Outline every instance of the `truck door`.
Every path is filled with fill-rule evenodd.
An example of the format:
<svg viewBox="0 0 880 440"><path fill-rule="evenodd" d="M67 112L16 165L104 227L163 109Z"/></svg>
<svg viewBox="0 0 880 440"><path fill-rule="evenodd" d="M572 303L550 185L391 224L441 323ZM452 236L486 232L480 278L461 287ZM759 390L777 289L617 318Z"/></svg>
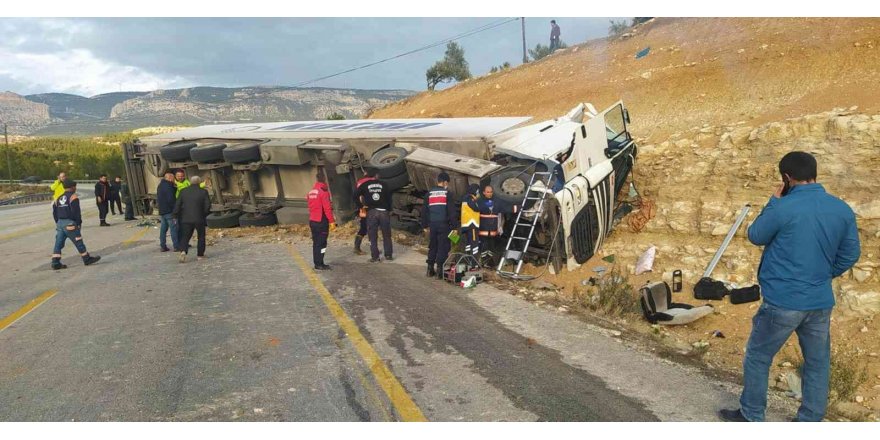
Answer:
<svg viewBox="0 0 880 440"><path fill-rule="evenodd" d="M124 164L126 179L133 204L133 208L135 216L149 215L151 210L146 198L147 193L144 160L139 154L141 150L141 145L134 142L126 142L122 144Z"/></svg>

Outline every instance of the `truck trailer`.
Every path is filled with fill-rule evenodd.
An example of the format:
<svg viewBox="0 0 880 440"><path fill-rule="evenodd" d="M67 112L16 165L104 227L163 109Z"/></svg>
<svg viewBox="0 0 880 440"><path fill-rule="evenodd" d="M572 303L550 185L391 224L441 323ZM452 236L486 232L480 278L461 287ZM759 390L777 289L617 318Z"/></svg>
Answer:
<svg viewBox="0 0 880 440"><path fill-rule="evenodd" d="M576 268L596 253L613 226L617 199L635 163L637 148L628 130L629 114L621 101L598 113L590 103L582 103L561 117L533 124L528 117L490 117L462 118L337 120L208 125L145 137L122 145L126 171L137 215L148 215L154 210L158 184L166 171L184 170L187 176L199 175L207 184L213 202L207 225L212 228L298 223L308 223L306 196L319 172L326 176L336 218L349 219L355 215L354 184L370 166L393 191L391 216L395 227L418 231L424 196L442 170L450 175L450 191L459 198L470 184L493 185L496 198L521 207L521 214L506 217L503 228L506 245L499 272L516 275L525 259L548 260L555 271ZM516 270L504 269L505 262L513 262Z"/></svg>

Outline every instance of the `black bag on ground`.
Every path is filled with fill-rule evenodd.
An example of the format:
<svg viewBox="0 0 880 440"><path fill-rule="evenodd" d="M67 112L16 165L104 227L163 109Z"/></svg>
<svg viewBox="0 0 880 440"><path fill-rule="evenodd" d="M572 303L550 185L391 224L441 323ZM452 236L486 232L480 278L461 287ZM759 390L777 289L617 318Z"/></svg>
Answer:
<svg viewBox="0 0 880 440"><path fill-rule="evenodd" d="M731 290L729 294L729 299L731 304L740 304L757 301L761 298L760 289L759 285L753 285L753 286Z"/></svg>
<svg viewBox="0 0 880 440"><path fill-rule="evenodd" d="M716 300L720 300L729 293L729 291L723 282L706 277L700 279L694 287L694 298L699 299Z"/></svg>

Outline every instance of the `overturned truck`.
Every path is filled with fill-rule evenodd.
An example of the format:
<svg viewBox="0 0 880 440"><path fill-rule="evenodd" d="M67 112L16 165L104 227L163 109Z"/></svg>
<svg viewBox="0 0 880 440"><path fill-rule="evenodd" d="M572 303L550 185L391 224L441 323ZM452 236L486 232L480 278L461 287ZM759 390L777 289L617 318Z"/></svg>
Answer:
<svg viewBox="0 0 880 440"><path fill-rule="evenodd" d="M418 229L425 194L441 171L449 173L452 194L463 195L469 184L493 185L496 197L524 208L518 215L508 217L503 228L507 247L498 269L503 273L518 274L524 259L549 260L557 272L565 264L570 270L587 261L599 248L612 227L617 197L634 165L637 149L628 131L629 115L621 101L601 112L585 102L557 119L527 125L528 117L508 117L377 120L309 121L201 126L147 137L123 145L125 166L137 214L150 214L154 208L158 183L166 171L181 169L189 176L198 175L205 180L213 202L208 227L216 228L283 223L307 223L306 196L317 172L325 173L332 197L335 215L345 220L355 214L354 184L369 166L377 170L379 176L392 190L392 221L397 228ZM505 269L505 263L513 263L515 269Z"/></svg>

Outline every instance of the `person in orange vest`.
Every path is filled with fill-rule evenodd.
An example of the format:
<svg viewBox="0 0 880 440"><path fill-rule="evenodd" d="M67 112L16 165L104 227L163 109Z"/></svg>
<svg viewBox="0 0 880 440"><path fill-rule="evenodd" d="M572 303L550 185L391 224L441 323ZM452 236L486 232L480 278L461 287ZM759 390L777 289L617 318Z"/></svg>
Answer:
<svg viewBox="0 0 880 440"><path fill-rule="evenodd" d="M466 194L461 198L460 221L461 228L460 233L464 240L464 248L465 254L471 255L477 258L479 251L479 230L480 222L479 207L477 203L479 196L479 185L475 184L468 185Z"/></svg>
<svg viewBox="0 0 880 440"><path fill-rule="evenodd" d="M326 178L322 172L318 172L316 176L316 182L312 189L308 194L307 198L309 215L309 222L313 244L313 256L314 268L317 270L329 270L332 268L324 262L324 258L326 251L329 233L337 228L332 210L331 196L326 183Z"/></svg>

